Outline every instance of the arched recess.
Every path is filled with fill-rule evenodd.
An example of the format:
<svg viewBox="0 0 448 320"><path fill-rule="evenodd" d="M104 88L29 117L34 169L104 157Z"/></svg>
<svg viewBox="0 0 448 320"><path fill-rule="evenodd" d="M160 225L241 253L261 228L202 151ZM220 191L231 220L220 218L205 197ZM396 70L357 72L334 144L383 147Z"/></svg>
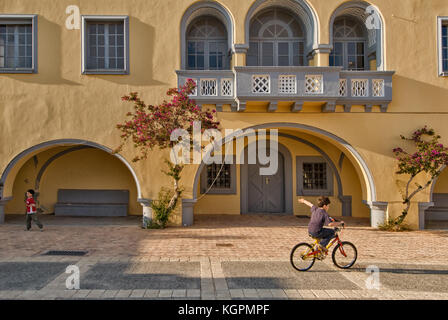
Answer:
<svg viewBox="0 0 448 320"><path fill-rule="evenodd" d="M233 47L234 39L234 20L229 11L218 2L205 0L203 1L199 1L191 5L182 16L180 28L181 46L181 70L187 70L187 29L192 22L199 17L204 16L211 16L217 18L226 27L227 33L227 38L229 53L230 54Z"/></svg>
<svg viewBox="0 0 448 320"><path fill-rule="evenodd" d="M0 186L3 186L0 190L0 200L7 200L11 198L14 181L21 165L38 153L58 146L74 146L78 149L82 147L90 147L102 150L112 155L120 160L129 170L132 175L136 185L138 201L140 202L146 200L141 198L141 187L137 175L133 168L125 158L118 154L114 154L112 150L102 145L90 141L75 139L59 139L61 140L56 140L45 142L29 148L23 151L19 154L10 162L2 173L0 180Z"/></svg>
<svg viewBox="0 0 448 320"><path fill-rule="evenodd" d="M369 61L370 60L376 59L376 70L381 71L386 70L384 46L385 42L385 27L384 20L378 8L370 3L363 1L348 1L339 6L332 14L329 23L329 30L330 44L333 48L334 38L334 26L336 19L343 17L348 17L361 22L365 27L367 34L367 44L366 53Z"/></svg>
<svg viewBox="0 0 448 320"><path fill-rule="evenodd" d="M306 0L256 0L248 11L245 20L245 46L249 49L250 27L252 18L265 9L272 7L279 7L289 11L299 18L304 28L305 38L305 56L309 55L312 51L318 47L319 39L318 40L319 30L319 25L317 16L312 7L308 4Z"/></svg>
<svg viewBox="0 0 448 320"><path fill-rule="evenodd" d="M329 142L337 147L344 152L352 163L360 179L362 191L362 195L368 205L377 202L376 190L373 176L366 162L353 146L343 139L329 132L316 127L295 123L278 122L280 123L269 123L257 125L243 129L240 131L235 131L222 139L222 140L216 143L219 145L223 145L230 142L236 138L244 136L244 132L249 129L255 130L262 129L296 129L319 137ZM200 174L205 166L204 161L199 166L194 179L193 188L193 201L197 200L197 190L200 178ZM333 170L334 174L338 172L336 167L329 157L319 148L315 150L322 154L324 158L328 161ZM338 185L338 197L343 195L342 184L340 181L340 177L336 176ZM210 150L203 158L208 158L213 150ZM291 135L283 135L284 136L288 136L297 138ZM302 142L307 141L302 139L298 138ZM309 145L309 142L304 142Z"/></svg>

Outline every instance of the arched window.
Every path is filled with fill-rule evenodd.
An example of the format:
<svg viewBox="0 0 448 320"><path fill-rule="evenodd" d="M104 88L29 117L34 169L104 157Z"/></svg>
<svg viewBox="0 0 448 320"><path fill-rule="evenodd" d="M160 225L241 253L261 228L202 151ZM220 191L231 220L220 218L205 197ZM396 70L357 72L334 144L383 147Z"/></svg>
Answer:
<svg viewBox="0 0 448 320"><path fill-rule="evenodd" d="M347 70L369 70L366 51L367 41L367 33L362 23L353 18L347 17L342 17L335 20L333 30L333 49L330 55L330 66L341 66Z"/></svg>
<svg viewBox="0 0 448 320"><path fill-rule="evenodd" d="M229 69L228 45L226 28L217 18L210 16L197 18L189 27L187 33L187 69L194 70L218 70Z"/></svg>
<svg viewBox="0 0 448 320"><path fill-rule="evenodd" d="M252 19L250 24L249 47L247 55L247 66L300 66L304 65L304 47L305 39L301 22L286 10L279 8L274 8L267 11L262 11Z"/></svg>

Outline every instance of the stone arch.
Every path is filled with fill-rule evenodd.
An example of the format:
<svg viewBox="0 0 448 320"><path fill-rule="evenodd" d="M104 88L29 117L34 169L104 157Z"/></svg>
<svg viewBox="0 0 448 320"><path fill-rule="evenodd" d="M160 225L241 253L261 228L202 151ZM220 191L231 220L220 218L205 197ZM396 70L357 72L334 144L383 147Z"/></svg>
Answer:
<svg viewBox="0 0 448 320"><path fill-rule="evenodd" d="M186 56L186 39L188 26L198 17L206 15L215 17L223 23L227 30L228 48L232 51L234 40L234 21L233 17L227 8L218 2L205 0L203 1L199 1L191 5L184 13L182 17L180 26L181 48L181 69L185 70L187 65Z"/></svg>

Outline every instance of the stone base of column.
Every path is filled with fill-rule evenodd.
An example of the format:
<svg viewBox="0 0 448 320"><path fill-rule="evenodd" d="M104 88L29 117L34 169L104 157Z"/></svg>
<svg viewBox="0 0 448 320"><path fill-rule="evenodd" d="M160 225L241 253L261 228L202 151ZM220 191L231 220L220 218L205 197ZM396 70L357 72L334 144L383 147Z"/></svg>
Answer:
<svg viewBox="0 0 448 320"><path fill-rule="evenodd" d="M371 212L371 227L376 228L380 225L385 223L387 218L387 210L388 202L377 202L363 201L364 205L365 204L370 208Z"/></svg>
<svg viewBox="0 0 448 320"><path fill-rule="evenodd" d="M193 225L194 217L193 209L195 204L197 200L195 199L182 199L182 226L189 226Z"/></svg>
<svg viewBox="0 0 448 320"><path fill-rule="evenodd" d="M142 223L142 228L146 229L149 226L153 219L153 214L152 210L151 205L152 200L148 199L138 199L137 201L141 204L143 208Z"/></svg>

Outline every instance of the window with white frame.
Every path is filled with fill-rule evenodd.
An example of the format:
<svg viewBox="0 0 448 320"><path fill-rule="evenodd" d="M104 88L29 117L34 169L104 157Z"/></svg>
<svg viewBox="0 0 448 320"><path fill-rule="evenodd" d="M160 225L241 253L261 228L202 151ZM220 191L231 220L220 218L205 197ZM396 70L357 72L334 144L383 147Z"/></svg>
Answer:
<svg viewBox="0 0 448 320"><path fill-rule="evenodd" d="M122 16L83 16L83 73L112 74L121 74L128 73L129 68L128 53L129 49L128 42L128 17Z"/></svg>
<svg viewBox="0 0 448 320"><path fill-rule="evenodd" d="M37 72L37 42L37 15L0 15L0 72L5 73L28 73Z"/></svg>
<svg viewBox="0 0 448 320"><path fill-rule="evenodd" d="M448 17L438 17L438 36L439 58L439 75L444 76L448 76Z"/></svg>

